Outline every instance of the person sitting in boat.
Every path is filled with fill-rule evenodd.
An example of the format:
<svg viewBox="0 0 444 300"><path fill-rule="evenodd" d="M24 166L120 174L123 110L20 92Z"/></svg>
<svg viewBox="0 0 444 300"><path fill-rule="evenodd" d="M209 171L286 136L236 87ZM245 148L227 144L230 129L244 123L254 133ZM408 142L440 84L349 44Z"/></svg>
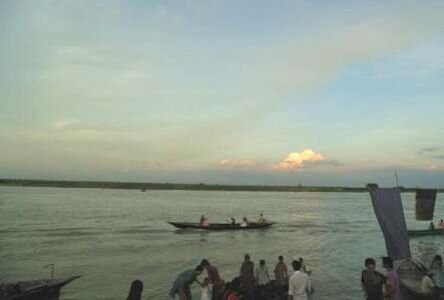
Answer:
<svg viewBox="0 0 444 300"><path fill-rule="evenodd" d="M248 225L248 221L246 217L243 217L242 221L240 222L240 226L243 227L247 227Z"/></svg>
<svg viewBox="0 0 444 300"><path fill-rule="evenodd" d="M266 219L264 218L263 213L261 213L257 221L258 224L262 224L266 223Z"/></svg>
<svg viewBox="0 0 444 300"><path fill-rule="evenodd" d="M430 270L433 271L441 272L444 271L443 268L443 261L441 256L439 255L435 255L430 266Z"/></svg>
<svg viewBox="0 0 444 300"><path fill-rule="evenodd" d="M365 261L365 267L366 269L362 271L361 277L361 281L362 287L365 297L365 299L370 300L383 300L383 287L385 280L384 276L376 270L376 261L372 258L366 258Z"/></svg>
<svg viewBox="0 0 444 300"><path fill-rule="evenodd" d="M438 225L439 230L440 229L444 229L444 223L443 219L441 219Z"/></svg>
<svg viewBox="0 0 444 300"><path fill-rule="evenodd" d="M236 221L235 218L231 217L230 220L232 226L236 225Z"/></svg>
<svg viewBox="0 0 444 300"><path fill-rule="evenodd" d="M425 296L432 296L434 293L435 283L434 285L433 279L433 275L435 275L431 272L428 272L428 273L424 275L421 281L420 288L420 293Z"/></svg>
<svg viewBox="0 0 444 300"><path fill-rule="evenodd" d="M434 230L435 228L434 224L432 223L434 222L430 222L429 229L430 230Z"/></svg>
<svg viewBox="0 0 444 300"><path fill-rule="evenodd" d="M207 217L204 215L202 215L200 219L200 221L199 225L204 227L208 227L209 226L209 222Z"/></svg>

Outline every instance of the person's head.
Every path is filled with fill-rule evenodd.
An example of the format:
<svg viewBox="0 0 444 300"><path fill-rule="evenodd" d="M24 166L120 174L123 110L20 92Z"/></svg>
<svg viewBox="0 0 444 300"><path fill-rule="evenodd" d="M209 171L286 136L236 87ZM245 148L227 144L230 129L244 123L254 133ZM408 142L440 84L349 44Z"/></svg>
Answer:
<svg viewBox="0 0 444 300"><path fill-rule="evenodd" d="M389 270L393 269L393 260L389 257L384 257L383 260L384 268L389 269Z"/></svg>
<svg viewBox="0 0 444 300"><path fill-rule="evenodd" d="M299 257L299 260L302 264L303 262L304 261L302 257Z"/></svg>
<svg viewBox="0 0 444 300"><path fill-rule="evenodd" d="M442 220L441 218L440 223L444 223L443 218Z"/></svg>
<svg viewBox="0 0 444 300"><path fill-rule="evenodd" d="M195 268L194 272L196 276L199 276L203 271L203 267L200 265L199 265Z"/></svg>
<svg viewBox="0 0 444 300"><path fill-rule="evenodd" d="M209 278L207 277L206 277L203 282L204 287L205 286L208 286L210 282Z"/></svg>
<svg viewBox="0 0 444 300"><path fill-rule="evenodd" d="M245 254L244 259L246 261L250 261L250 255L249 254Z"/></svg>
<svg viewBox="0 0 444 300"><path fill-rule="evenodd" d="M260 213L260 217L263 217L263 213Z"/></svg>
<svg viewBox="0 0 444 300"><path fill-rule="evenodd" d="M433 258L433 262L437 263L437 264L441 265L443 264L442 257L439 255L435 255L434 260Z"/></svg>
<svg viewBox="0 0 444 300"><path fill-rule="evenodd" d="M260 265L261 266L265 266L266 263L264 259L260 259L260 263L259 261Z"/></svg>
<svg viewBox="0 0 444 300"><path fill-rule="evenodd" d="M374 271L376 266L376 263L374 259L372 258L366 258L365 261L365 266L368 271Z"/></svg>
<svg viewBox="0 0 444 300"><path fill-rule="evenodd" d="M209 265L210 267L210 264L208 260L206 259L204 259L202 260L200 265L204 268L208 267Z"/></svg>
<svg viewBox="0 0 444 300"><path fill-rule="evenodd" d="M283 256L279 256L278 258L279 262L283 262L284 259Z"/></svg>
<svg viewBox="0 0 444 300"><path fill-rule="evenodd" d="M296 271L300 270L302 265L300 261L298 260L294 260L292 263L293 269Z"/></svg>
<svg viewBox="0 0 444 300"><path fill-rule="evenodd" d="M134 280L131 284L129 294L127 298L127 300L140 300L143 289L143 283L139 280Z"/></svg>

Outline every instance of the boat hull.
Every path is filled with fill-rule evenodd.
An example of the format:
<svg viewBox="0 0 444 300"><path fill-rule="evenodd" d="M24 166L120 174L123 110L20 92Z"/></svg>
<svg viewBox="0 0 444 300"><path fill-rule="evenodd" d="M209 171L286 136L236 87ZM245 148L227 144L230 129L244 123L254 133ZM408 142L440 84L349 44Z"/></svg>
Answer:
<svg viewBox="0 0 444 300"><path fill-rule="evenodd" d="M414 237L415 236L420 236L437 235L444 235L444 229L436 229L432 230L426 229L428 230L407 230L408 236Z"/></svg>
<svg viewBox="0 0 444 300"><path fill-rule="evenodd" d="M81 276L72 276L72 277L56 279L47 279L41 280L23 281L17 282L3 283L3 286L8 287L8 290L4 290L5 294L0 294L0 299L5 300L55 300L59 298L61 288L69 283L74 280Z"/></svg>
<svg viewBox="0 0 444 300"><path fill-rule="evenodd" d="M432 296L426 295L421 294L419 289L423 276L426 274L427 270L419 261L409 258L396 262L396 271L399 277L401 296L401 300L433 300Z"/></svg>
<svg viewBox="0 0 444 300"><path fill-rule="evenodd" d="M270 227L274 224L272 223L251 223L247 226L246 227L242 227L238 224L233 224L235 225L230 224L222 223L209 224L209 226L201 226L201 225L197 223L177 222L167 222L177 228L182 229L192 229L212 231L216 231L239 230L246 230L261 229L265 229Z"/></svg>

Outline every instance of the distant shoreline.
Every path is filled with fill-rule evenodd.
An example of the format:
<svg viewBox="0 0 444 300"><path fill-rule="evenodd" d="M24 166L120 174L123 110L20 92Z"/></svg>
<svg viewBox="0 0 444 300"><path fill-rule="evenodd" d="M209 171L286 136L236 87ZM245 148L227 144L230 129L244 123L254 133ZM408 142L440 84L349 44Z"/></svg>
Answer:
<svg viewBox="0 0 444 300"><path fill-rule="evenodd" d="M329 186L305 186L301 185L293 186L250 185L230 185L208 184L190 184L168 183L149 183L139 182L85 181L43 180L9 179L0 179L0 186L23 187L44 187L67 188L85 188L108 189L125 189L146 191L149 190L173 190L196 191L244 191L267 192L352 192L356 193L361 192L366 192L369 190L364 187L351 187ZM416 188L407 188L401 187L402 192L414 192ZM444 189L439 189L441 193Z"/></svg>

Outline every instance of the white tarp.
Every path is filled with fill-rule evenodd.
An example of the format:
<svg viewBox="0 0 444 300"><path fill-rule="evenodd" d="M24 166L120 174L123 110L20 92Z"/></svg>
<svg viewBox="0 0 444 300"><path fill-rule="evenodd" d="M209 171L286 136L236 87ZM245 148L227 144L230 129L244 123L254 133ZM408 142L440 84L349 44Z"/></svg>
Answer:
<svg viewBox="0 0 444 300"><path fill-rule="evenodd" d="M374 210L384 236L388 255L390 257L394 260L402 259L411 256L410 251L409 241L407 233L407 229L405 221L403 207L399 188L378 188L370 190L371 197Z"/></svg>

